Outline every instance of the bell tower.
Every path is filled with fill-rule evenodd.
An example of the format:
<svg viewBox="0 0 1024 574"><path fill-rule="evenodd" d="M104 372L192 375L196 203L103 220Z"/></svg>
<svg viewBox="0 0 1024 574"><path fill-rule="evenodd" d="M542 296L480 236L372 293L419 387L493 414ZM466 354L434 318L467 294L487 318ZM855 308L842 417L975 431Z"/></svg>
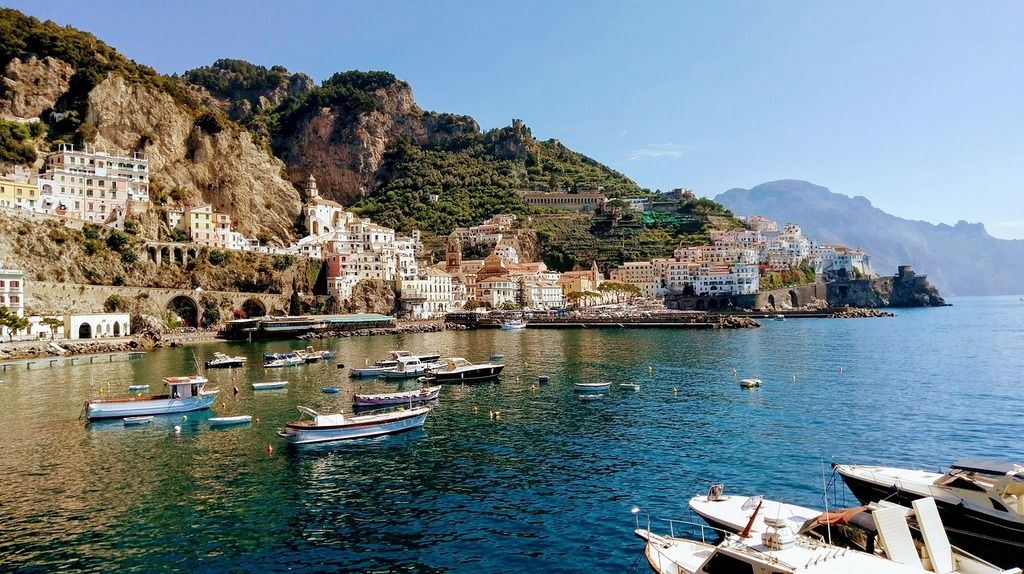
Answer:
<svg viewBox="0 0 1024 574"><path fill-rule="evenodd" d="M462 265L462 255L461 242L454 230L448 238L446 246L446 265L445 270L449 273L457 272L461 271Z"/></svg>
<svg viewBox="0 0 1024 574"><path fill-rule="evenodd" d="M310 174L306 182L305 187L305 192L307 201L319 197L316 181L312 174Z"/></svg>

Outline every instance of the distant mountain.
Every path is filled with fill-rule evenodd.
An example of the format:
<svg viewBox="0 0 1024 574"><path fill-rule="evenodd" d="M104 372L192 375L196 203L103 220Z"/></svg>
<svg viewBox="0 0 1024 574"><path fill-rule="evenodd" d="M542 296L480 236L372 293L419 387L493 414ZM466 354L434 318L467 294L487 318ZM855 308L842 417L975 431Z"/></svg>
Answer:
<svg viewBox="0 0 1024 574"><path fill-rule="evenodd" d="M714 199L738 215L762 215L782 223L799 223L805 235L821 243L838 243L863 249L870 254L873 268L881 275L895 274L898 265L910 263L919 274L926 274L943 295L982 295L1015 294L1024 291L1024 268L1018 264L1024 260L1024 240L1001 240L988 235L983 225L960 221L954 226L902 219L874 207L868 199L837 194L824 187L800 180L780 180L759 185L749 189L730 189Z"/></svg>

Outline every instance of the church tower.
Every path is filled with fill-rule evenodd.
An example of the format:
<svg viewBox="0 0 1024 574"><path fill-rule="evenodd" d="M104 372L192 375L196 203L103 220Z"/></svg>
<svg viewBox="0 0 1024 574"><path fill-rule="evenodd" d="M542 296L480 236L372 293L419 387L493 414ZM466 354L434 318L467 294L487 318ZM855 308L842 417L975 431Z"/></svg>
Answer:
<svg viewBox="0 0 1024 574"><path fill-rule="evenodd" d="M445 269L447 273L451 273L460 272L462 267L462 253L461 242L454 230L448 238L446 248L446 265Z"/></svg>
<svg viewBox="0 0 1024 574"><path fill-rule="evenodd" d="M306 181L305 188L306 200L308 201L319 197L316 181L313 175L311 173Z"/></svg>

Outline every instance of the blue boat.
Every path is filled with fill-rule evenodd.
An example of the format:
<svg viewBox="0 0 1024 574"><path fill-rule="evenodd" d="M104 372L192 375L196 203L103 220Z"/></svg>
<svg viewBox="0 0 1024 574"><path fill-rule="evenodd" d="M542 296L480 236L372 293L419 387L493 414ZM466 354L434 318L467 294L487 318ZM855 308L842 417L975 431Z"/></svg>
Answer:
<svg viewBox="0 0 1024 574"><path fill-rule="evenodd" d="M340 392L340 389L337 387L330 386L328 387L322 387L321 390L324 393L331 394L335 394Z"/></svg>

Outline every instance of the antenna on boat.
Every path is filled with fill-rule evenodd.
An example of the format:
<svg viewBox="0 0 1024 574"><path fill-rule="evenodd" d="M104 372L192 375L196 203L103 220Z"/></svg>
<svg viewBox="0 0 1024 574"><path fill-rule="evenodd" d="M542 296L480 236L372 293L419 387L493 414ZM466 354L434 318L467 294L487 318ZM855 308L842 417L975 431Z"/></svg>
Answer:
<svg viewBox="0 0 1024 574"><path fill-rule="evenodd" d="M755 509L748 522L744 528L739 534L740 537L745 539L750 537L750 532L761 507L763 503L763 497L758 502L758 503Z"/></svg>
<svg viewBox="0 0 1024 574"><path fill-rule="evenodd" d="M828 500L828 488L824 471L824 466L822 463L821 472L823 488L823 499L824 509L826 516L829 511ZM829 544L832 544L831 531L831 521L826 521L826 529Z"/></svg>
<svg viewBox="0 0 1024 574"><path fill-rule="evenodd" d="M202 374L203 372L194 350L193 348L191 351L193 365L195 368L197 374Z"/></svg>

